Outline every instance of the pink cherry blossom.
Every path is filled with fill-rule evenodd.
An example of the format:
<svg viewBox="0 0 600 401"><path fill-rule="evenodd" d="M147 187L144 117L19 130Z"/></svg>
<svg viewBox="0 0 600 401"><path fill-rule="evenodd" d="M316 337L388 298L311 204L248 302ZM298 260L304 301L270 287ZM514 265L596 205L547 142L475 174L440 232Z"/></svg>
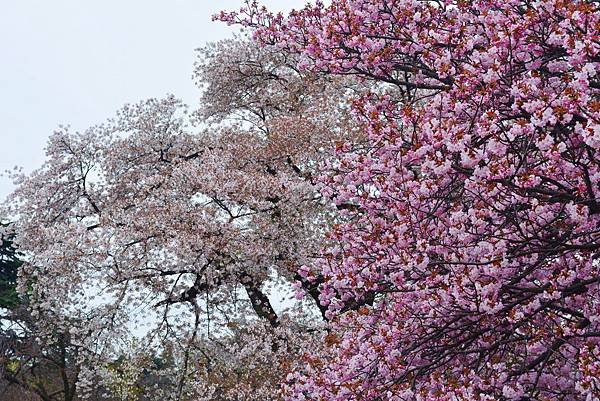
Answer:
<svg viewBox="0 0 600 401"><path fill-rule="evenodd" d="M600 205L598 201L600 162L600 81L596 78L600 67L600 12L597 2L580 0L498 1L332 0L327 6L319 2L285 16L273 14L249 1L244 11L217 16L224 21L253 28L255 40L298 54L303 68L327 75L347 75L371 84L372 94L355 98L354 113L358 125L366 127L369 145L339 144L328 174L322 176L323 192L338 205L353 205L345 210L346 222L333 227L319 267L324 277L321 296L332 322L325 352L306 355L306 365L292 375L286 387L288 400L569 400L600 400L599 370L600 362L600 278L598 260L600 253ZM365 300L363 308L346 309L347 299Z"/></svg>

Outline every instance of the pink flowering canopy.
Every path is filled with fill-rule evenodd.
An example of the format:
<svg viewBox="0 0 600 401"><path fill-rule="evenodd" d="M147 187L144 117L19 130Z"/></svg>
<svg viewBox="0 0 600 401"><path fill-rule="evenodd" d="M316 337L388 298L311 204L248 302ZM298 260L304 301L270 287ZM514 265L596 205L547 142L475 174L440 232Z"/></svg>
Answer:
<svg viewBox="0 0 600 401"><path fill-rule="evenodd" d="M355 119L368 128L369 146L340 143L329 173L322 178L322 192L344 210L347 221L334 227L321 264L301 270L307 278L322 274L321 299L333 321L325 354L305 356L305 365L288 376L287 395L290 400L600 400L600 203L600 78L600 3L580 0L498 1L334 0L327 6L319 2L285 16L272 14L252 1L238 13L221 13L219 19L253 28L256 40L299 54L299 67L321 73L350 75L390 89L355 99ZM348 311L343 307L348 300L367 299L364 307Z"/></svg>
<svg viewBox="0 0 600 401"><path fill-rule="evenodd" d="M279 399L280 386L292 363L306 350L320 348L321 317L327 309L320 304L316 284L297 274L299 267L319 258L324 234L339 217L330 202L323 201L317 187L321 167L333 156L334 142L358 141L363 135L351 118L349 94L363 91L363 86L345 78L324 76L296 69L297 56L273 47L261 47L245 39L234 39L208 45L200 50L193 77L203 92L193 112L172 96L126 105L104 123L77 133L64 126L49 137L46 162L31 174L14 174L17 186L6 205L0 203L0 216L14 216L15 243L27 259L20 271L20 290L27 294L34 317L39 320L39 332L52 339L62 329L81 350L78 359L95 362L76 365L87 370L76 385L82 396L99 372L107 380L106 364L125 351L140 354L131 358L132 370L145 369L140 363L155 348L170 349L177 367L169 373L176 389L172 394L152 393L153 399L213 400L218 398L261 401ZM304 302L293 302L288 298L296 281L311 294ZM143 336L133 347L128 339Z"/></svg>

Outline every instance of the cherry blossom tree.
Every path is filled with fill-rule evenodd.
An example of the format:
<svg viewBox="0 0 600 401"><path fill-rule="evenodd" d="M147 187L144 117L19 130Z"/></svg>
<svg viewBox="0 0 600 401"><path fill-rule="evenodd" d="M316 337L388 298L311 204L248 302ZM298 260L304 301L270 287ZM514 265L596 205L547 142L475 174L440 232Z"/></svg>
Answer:
<svg viewBox="0 0 600 401"><path fill-rule="evenodd" d="M199 109L192 112L172 96L125 106L113 119L79 133L62 126L49 138L46 163L30 175L16 175L18 187L10 199L7 214L15 217L15 240L27 258L21 272L21 291L31 290L33 313L55 312L57 324L74 319L87 322L70 330L70 336L92 350L100 347L108 359L119 354L136 329L148 332L142 344L153 347L165 341L175 344L178 368L175 388L168 398L180 400L194 396L212 399L226 392L231 399L273 399L283 378L295 360L309 346L315 349L325 308L319 303L317 284L298 274L299 268L318 256L325 234L338 213L317 190L319 170L330 157L336 141L356 140L362 130L350 119L348 96L363 87L352 81L298 70L296 56L241 40L231 40L201 48L194 78L203 90ZM300 304L287 311L277 311L272 301L276 285L290 285L297 281L311 296L303 309Z"/></svg>
<svg viewBox="0 0 600 401"><path fill-rule="evenodd" d="M302 269L308 280L322 274L321 299L332 322L325 352L305 355L307 365L288 377L289 400L600 400L600 207L598 201L600 186L600 11L598 2L578 0L500 1L332 0L327 7L321 1L285 16L271 13L250 1L238 12L222 12L217 19L253 28L256 40L297 54L299 69L344 76L393 88L401 94L396 98L378 93L355 98L355 120L368 127L369 146L358 146L350 141L338 146L336 156L323 180L322 194L343 206L346 219L332 230L320 264ZM345 301L370 297L374 301L356 310L344 310Z"/></svg>
<svg viewBox="0 0 600 401"><path fill-rule="evenodd" d="M82 371L99 361L97 357L79 343L71 342L70 329L86 322L60 319L56 319L56 315L50 311L32 313L29 307L29 298L27 292L18 296L16 290L18 272L23 263L23 256L13 243L14 236L11 225L2 224L0 228L0 391L8 400L28 398L43 401L75 401ZM99 383L93 375L94 384Z"/></svg>

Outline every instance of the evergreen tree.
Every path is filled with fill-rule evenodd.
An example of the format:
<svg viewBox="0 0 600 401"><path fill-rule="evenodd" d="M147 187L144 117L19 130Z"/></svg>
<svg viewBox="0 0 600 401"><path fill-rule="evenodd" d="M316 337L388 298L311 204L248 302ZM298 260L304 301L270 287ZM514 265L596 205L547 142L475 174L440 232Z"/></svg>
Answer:
<svg viewBox="0 0 600 401"><path fill-rule="evenodd" d="M10 309L15 307L18 302L18 298L16 290L17 273L18 269L22 262L19 258L19 255L13 243L13 234L2 234L0 237L0 308L6 308ZM8 224L2 224L2 227L6 227Z"/></svg>

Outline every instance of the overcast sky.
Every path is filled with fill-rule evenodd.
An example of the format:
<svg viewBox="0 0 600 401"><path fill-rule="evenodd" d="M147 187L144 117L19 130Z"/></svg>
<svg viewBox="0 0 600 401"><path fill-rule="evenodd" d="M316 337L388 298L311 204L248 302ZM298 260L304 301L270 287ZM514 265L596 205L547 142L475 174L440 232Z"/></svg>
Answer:
<svg viewBox="0 0 600 401"><path fill-rule="evenodd" d="M0 0L0 157L0 172L20 165L27 171L33 170L43 162L46 139L59 124L70 124L74 130L80 130L106 119L125 103L172 93L193 106L198 97L198 91L191 79L195 49L208 42L230 37L238 30L211 20L211 16L222 9L231 10L239 8L243 0L12 0ZM301 7L305 0L265 0L261 2L274 10L288 10ZM0 201L13 189L12 183L5 177L0 177Z"/></svg>

